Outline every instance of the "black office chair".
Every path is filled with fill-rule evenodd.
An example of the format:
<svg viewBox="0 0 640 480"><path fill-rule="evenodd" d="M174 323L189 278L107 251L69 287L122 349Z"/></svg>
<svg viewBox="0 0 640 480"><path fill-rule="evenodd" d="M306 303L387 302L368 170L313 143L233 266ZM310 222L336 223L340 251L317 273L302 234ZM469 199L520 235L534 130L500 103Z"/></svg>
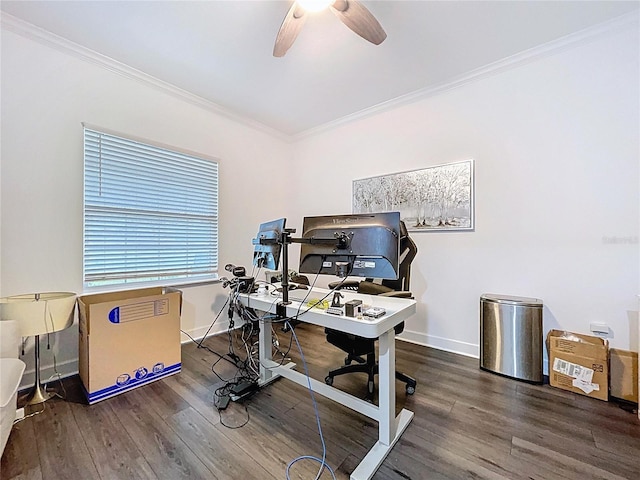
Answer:
<svg viewBox="0 0 640 480"><path fill-rule="evenodd" d="M380 371L375 356L375 343L377 339L362 337L327 328L325 330L327 341L347 353L344 366L329 372L325 380L325 384L332 385L335 376L357 372L368 373L368 391L366 399L372 402L374 393L374 376ZM329 285L332 289L354 290L362 294L412 298L412 294L409 290L411 264L417 253L417 247L409 236L405 224L401 221L400 255L399 276L398 280L383 280L377 284L372 278L361 281L335 282ZM414 393L417 383L415 379L397 371L395 377L406 384L406 393L410 395ZM404 331L404 321L394 328L396 335ZM358 363L352 365L353 360Z"/></svg>

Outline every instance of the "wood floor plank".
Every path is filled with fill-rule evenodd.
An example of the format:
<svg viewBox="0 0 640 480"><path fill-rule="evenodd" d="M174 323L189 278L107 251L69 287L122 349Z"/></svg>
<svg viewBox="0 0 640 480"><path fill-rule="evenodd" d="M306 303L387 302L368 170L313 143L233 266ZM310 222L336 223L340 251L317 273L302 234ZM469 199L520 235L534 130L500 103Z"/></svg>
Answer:
<svg viewBox="0 0 640 480"><path fill-rule="evenodd" d="M11 432L4 451L0 465L0 480L14 479L27 480L43 480L36 440L35 439L34 423L30 417L14 425Z"/></svg>
<svg viewBox="0 0 640 480"><path fill-rule="evenodd" d="M304 453L294 440L284 434L280 429L281 422L263 418L259 419L249 417L250 421L243 427L234 429L225 427L222 423L214 426L218 432L234 443L249 455L251 460L276 477L283 478L287 464ZM299 475L293 478L313 478L317 472L317 467L309 463L300 463L296 469ZM227 425L232 424L229 420Z"/></svg>
<svg viewBox="0 0 640 480"><path fill-rule="evenodd" d="M513 455L520 458L527 458L540 463L553 466L554 470L565 473L566 478L574 478L600 480L628 480L635 477L623 476L617 475L612 472L559 453L551 449L514 437L513 442Z"/></svg>
<svg viewBox="0 0 640 480"><path fill-rule="evenodd" d="M257 415L258 412L269 412L268 408L260 398L254 397L248 407L252 417L260 421L266 431L273 430L274 426L279 426L280 433L287 439L295 455L290 460L301 455L309 455L317 457L321 457L323 453L322 442L318 428L314 409L311 407L303 412L298 408L304 405L310 405L309 402L302 402L285 413ZM328 414L324 414L320 411L322 437L325 444L327 463L333 467L342 463L351 450L358 450L358 447L350 442L345 442L343 437L334 433L334 422ZM311 468L317 469L317 465L311 463ZM327 435L329 431L333 432L331 436ZM319 405L319 411L323 406Z"/></svg>
<svg viewBox="0 0 640 480"><path fill-rule="evenodd" d="M341 464L351 451L362 451L363 455L368 451L350 440L345 441L345 437L336 432L335 424L345 417L330 417L320 411L320 417L321 431L318 430L317 421L313 408L301 412L299 406L304 406L304 402L285 413L258 417L255 413L265 410L265 405L257 401L248 407L253 418L265 418L265 429L268 425L275 424L280 425L280 430L293 444L298 455L310 455L318 457L322 456L322 440L324 440L326 451L327 461L333 466ZM373 436L369 434L372 446L374 442ZM347 438L352 438L351 431ZM368 437L363 432L363 438ZM319 435L322 431L322 439Z"/></svg>
<svg viewBox="0 0 640 480"><path fill-rule="evenodd" d="M208 387L220 380L212 373L212 364L217 361L215 368L220 375L225 375L225 372L230 378L233 374L234 370L230 364L228 368L225 360L221 360L210 353L203 353L206 351L197 352L197 359L192 354L192 348L183 349L182 362L182 369L191 372L193 378L203 386Z"/></svg>
<svg viewBox="0 0 640 480"><path fill-rule="evenodd" d="M136 444L159 479L173 480L184 479L209 479L214 478L212 472L200 461L186 444L174 433L161 416L148 406L150 392L145 391L146 386L108 400L113 411L114 415L118 415L125 429Z"/></svg>
<svg viewBox="0 0 640 480"><path fill-rule="evenodd" d="M202 461L218 480L231 480L255 478L260 478L266 480L275 480L280 477L273 476L259 465L236 461L239 458L243 458L247 453L234 443L227 440L224 436L218 435L214 429L214 425L204 420L202 416L194 409L187 409L175 414L167 419L168 424L185 443L189 445L194 454Z"/></svg>
<svg viewBox="0 0 640 480"><path fill-rule="evenodd" d="M94 461L85 443L80 430L71 411L70 403L57 399L55 399L46 403L46 413L33 417L35 438L43 478L50 479L58 479L81 478L85 476L96 478L98 474Z"/></svg>
<svg viewBox="0 0 640 480"><path fill-rule="evenodd" d="M634 435L627 435L611 431L601 428L594 428L593 432L595 447L598 449L613 453L622 455L626 458L636 458L638 463L640 463L640 439ZM630 427L635 427L634 431L640 430L640 428L629 423Z"/></svg>
<svg viewBox="0 0 640 480"><path fill-rule="evenodd" d="M188 371L184 371L179 374L170 376L165 379L164 384L187 401L189 405L193 408L209 422L214 425L219 422L219 416L213 404L214 400L214 387L205 387L198 383Z"/></svg>
<svg viewBox="0 0 640 480"><path fill-rule="evenodd" d="M392 475L392 478L426 478L426 471L429 477L453 479L460 478L477 478L497 480L506 480L510 478L487 469L484 465L467 459L456 450L440 445L436 442L426 444L421 437L416 437L408 428L397 446L399 448L394 448L385 462L385 466L398 474L398 477ZM387 470L387 477L393 473Z"/></svg>
<svg viewBox="0 0 640 480"><path fill-rule="evenodd" d="M437 413L426 413L414 419L406 433L418 437L425 449L433 450L432 445L453 451L462 458L466 459L483 466L487 469L500 475L513 479L529 479L552 480L565 478L540 465L535 465L523 460L516 462L511 458L512 436L518 429L517 425L506 420L506 424L481 422L475 417L472 410L468 415L460 415L457 410L449 415L444 416ZM400 440L400 449L405 441L403 436Z"/></svg>
<svg viewBox="0 0 640 480"><path fill-rule="evenodd" d="M578 438L588 444L593 444L593 438L590 428L583 424L578 424L571 418L557 412L553 409L539 408L533 407L526 401L515 401L516 397L500 392L500 388L495 388L490 393L480 387L481 393L477 391L475 395L470 395L466 392L458 394L457 406L466 405L476 409L478 413L485 412L489 414L496 414L506 418L516 418L527 424L535 425L539 428L543 427L550 431L560 432L568 437ZM439 388L453 396L459 387L440 384ZM466 391L474 391L473 388Z"/></svg>
<svg viewBox="0 0 640 480"><path fill-rule="evenodd" d="M114 413L108 401L91 406L70 403L73 415L101 479L127 479L154 480L158 478L120 421L120 416Z"/></svg>

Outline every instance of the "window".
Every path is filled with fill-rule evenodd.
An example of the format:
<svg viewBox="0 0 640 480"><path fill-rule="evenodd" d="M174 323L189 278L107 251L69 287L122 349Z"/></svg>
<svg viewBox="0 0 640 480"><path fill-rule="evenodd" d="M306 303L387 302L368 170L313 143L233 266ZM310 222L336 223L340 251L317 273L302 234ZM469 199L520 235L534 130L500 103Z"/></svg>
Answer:
<svg viewBox="0 0 640 480"><path fill-rule="evenodd" d="M84 126L84 283L88 287L145 282L177 283L212 279L218 269L218 165L216 161L166 149L134 140L90 129Z"/></svg>

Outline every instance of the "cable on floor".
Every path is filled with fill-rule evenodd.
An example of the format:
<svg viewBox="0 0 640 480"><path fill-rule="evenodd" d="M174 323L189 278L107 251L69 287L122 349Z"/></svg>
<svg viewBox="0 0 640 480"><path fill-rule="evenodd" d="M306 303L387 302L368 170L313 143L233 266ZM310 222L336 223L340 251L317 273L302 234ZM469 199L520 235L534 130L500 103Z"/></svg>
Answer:
<svg viewBox="0 0 640 480"><path fill-rule="evenodd" d="M334 480L336 479L334 471L326 462L326 445L322 431L319 413L317 404L310 380L307 364L299 342L293 328L289 325L291 332L299 351L307 380L308 389L312 400L319 434L322 446L322 458L318 458L310 455L301 456L296 458L289 463L286 468L286 479L290 480L290 468L296 463L303 460L311 460L320 463L319 470L314 480L318 480L325 469L328 470Z"/></svg>

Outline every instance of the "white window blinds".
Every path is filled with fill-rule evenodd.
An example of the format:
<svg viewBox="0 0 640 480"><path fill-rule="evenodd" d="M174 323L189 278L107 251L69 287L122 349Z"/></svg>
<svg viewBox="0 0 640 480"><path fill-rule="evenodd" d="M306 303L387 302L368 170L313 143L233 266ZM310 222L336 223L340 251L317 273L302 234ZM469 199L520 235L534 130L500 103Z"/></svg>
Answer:
<svg viewBox="0 0 640 480"><path fill-rule="evenodd" d="M218 266L218 166L217 162L93 130L84 127L84 280L86 286L98 286L133 282L173 280L195 280L213 278Z"/></svg>

